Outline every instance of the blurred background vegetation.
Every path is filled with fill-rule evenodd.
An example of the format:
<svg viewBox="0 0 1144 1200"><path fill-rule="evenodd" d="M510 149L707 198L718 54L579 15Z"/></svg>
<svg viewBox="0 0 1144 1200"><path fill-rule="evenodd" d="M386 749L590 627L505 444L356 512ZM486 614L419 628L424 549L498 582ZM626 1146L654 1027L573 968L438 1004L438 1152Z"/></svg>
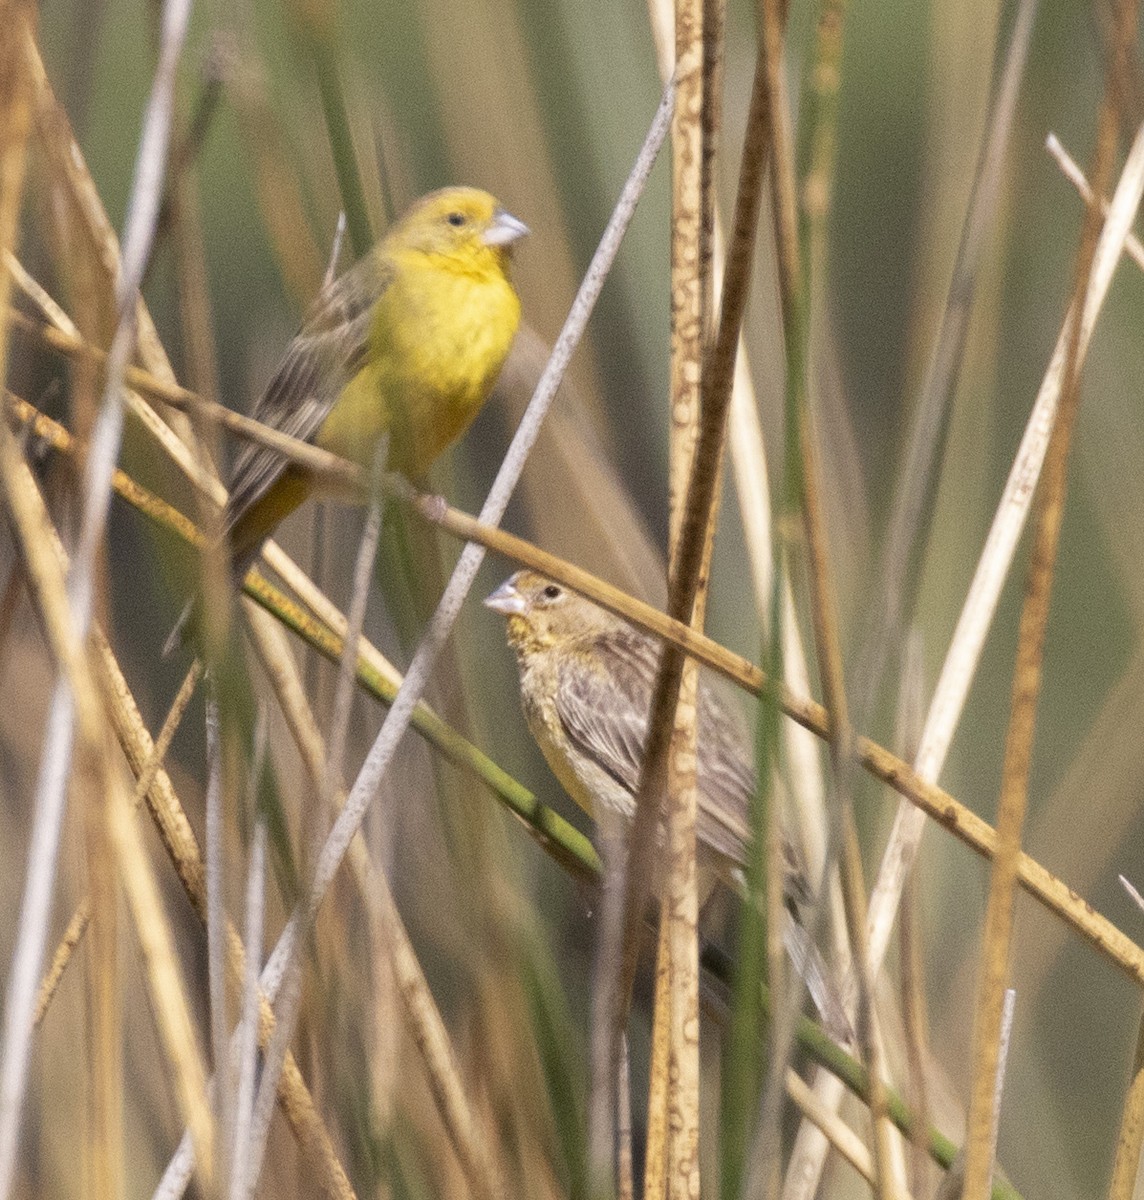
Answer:
<svg viewBox="0 0 1144 1200"><path fill-rule="evenodd" d="M514 264L526 321L546 343L554 339L661 93L647 11L640 3L517 0L245 0L196 6L180 73L176 145L206 98L216 106L186 165L179 231L159 248L144 294L181 380L247 411L320 284L342 202L318 84L317 58L335 56L375 231L420 193L452 181L487 187L533 229ZM829 260L815 303L815 382L845 642L850 651L880 590L875 568L904 441L943 306L982 133L996 45L1012 14L1001 4L854 0L848 7ZM593 904L478 785L409 741L366 822L481 1106L532 1194L564 1195L577 1177L577 1099L584 1092ZM1117 873L1144 883L1144 660L1144 417L1139 386L1144 279L1125 261L1098 327L1088 364L1048 641L1025 847L1136 939L1144 918L1118 886ZM1052 130L1082 164L1090 157L1103 75L1105 5L1042 0L963 366L917 611L929 693L1067 304L1083 207L1042 147ZM666 153L645 196L508 525L628 588L662 601L656 562L666 543L669 173ZM1087 1196L1105 1189L1141 999L1125 978L1022 895L1013 970L1017 1009L998 1157L1027 1197ZM380 983L361 918L348 891L320 921L298 1043L299 1057L360 1195L462 1195L395 1000ZM43 57L115 228L121 228L155 55L158 9L139 0L54 1L39 16ZM964 1101L987 865L943 833L928 830L920 859L920 924L934 1057ZM132 510L114 507L108 563L110 635L151 730L157 729L181 675L156 652L182 603L188 564ZM456 658L439 672L434 701L503 767L581 825L526 734L501 623L472 602L455 633ZM15 915L24 873L28 808L52 671L33 618L19 610L0 645L0 904ZM83 1127L84 972L72 967L38 1041L23 1166L27 1195L81 1195L75 1132ZM1024 557L1009 584L941 784L987 820L995 818ZM181 1131L128 939L124 937L128 1194L148 1196ZM501 458L535 363L525 362L433 478L455 505L475 512ZM769 217L745 329L773 470L781 443L782 360ZM733 498L728 492L717 547L709 631L757 661L760 628ZM719 190L729 216L756 48L753 6L730 0ZM19 253L65 308L73 302L49 245L54 197L34 159ZM28 341L17 341L10 387L68 420L67 369ZM333 600L345 604L361 515L332 509L316 566ZM193 823L202 826L203 747L201 702L176 737L169 764ZM189 346L183 298L200 237L214 362ZM199 929L172 881L167 896L197 1000L205 1013L205 953ZM263 1194L313 1195L284 1126L276 1129ZM59 931L84 880L82 812L74 808L66 831ZM307 795L287 738L277 729L272 762L296 835ZM895 799L866 785L858 813L869 865L876 865ZM178 492L137 430L129 429L123 464L167 495ZM792 4L788 68L796 96L812 27L811 5ZM380 724L381 707L359 699L347 764L349 778ZM314 513L294 517L281 540L304 564L314 561ZM403 664L409 649L374 602L366 632ZM329 716L331 671L307 662L321 722ZM863 1190L845 1166L826 1185L831 1195ZM478 586L489 592L512 565L490 558ZM0 921L0 953L9 958L15 921ZM890 738L890 710L874 714L872 733ZM938 1119L959 1140L955 1107Z"/></svg>

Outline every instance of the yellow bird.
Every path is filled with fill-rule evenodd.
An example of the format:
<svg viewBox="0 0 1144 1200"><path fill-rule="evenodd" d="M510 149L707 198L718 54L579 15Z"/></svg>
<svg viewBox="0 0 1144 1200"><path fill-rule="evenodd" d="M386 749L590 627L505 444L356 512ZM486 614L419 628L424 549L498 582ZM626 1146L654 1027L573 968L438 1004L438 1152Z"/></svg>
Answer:
<svg viewBox="0 0 1144 1200"><path fill-rule="evenodd" d="M523 710L529 727L548 764L568 793L598 824L616 816L626 826L633 817L647 737L652 693L663 644L637 627L549 579L526 569L516 572L485 600L485 606L507 617L507 639L517 658ZM699 683L697 855L701 903L719 880L741 892L751 833L747 805L756 785L749 740L741 723L716 695L703 671ZM806 873L793 846L783 838L784 896L788 912L783 932L788 951L829 1028L842 1040L850 1038L850 1025L824 963L798 920L799 909L812 898Z"/></svg>
<svg viewBox="0 0 1144 1200"><path fill-rule="evenodd" d="M486 399L500 371L520 322L520 301L508 275L511 248L529 229L483 190L456 187L439 190L417 200L370 253L322 293L253 410L255 419L369 468L383 439L388 437L387 466L414 478L422 475L439 454L467 429ZM240 581L275 527L314 491L312 475L267 448L248 442L237 457L224 519L235 578Z"/></svg>

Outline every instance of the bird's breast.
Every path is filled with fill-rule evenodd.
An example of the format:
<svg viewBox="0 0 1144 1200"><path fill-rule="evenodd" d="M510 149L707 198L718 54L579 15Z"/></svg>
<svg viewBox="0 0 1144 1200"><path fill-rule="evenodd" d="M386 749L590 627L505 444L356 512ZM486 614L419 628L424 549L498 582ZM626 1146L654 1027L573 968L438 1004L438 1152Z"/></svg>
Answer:
<svg viewBox="0 0 1144 1200"><path fill-rule="evenodd" d="M373 329L374 357L388 365L377 381L392 422L397 466L419 475L443 449L464 432L486 398L504 362L519 323L520 301L508 280L499 272L467 274L432 267L407 273L385 294Z"/></svg>

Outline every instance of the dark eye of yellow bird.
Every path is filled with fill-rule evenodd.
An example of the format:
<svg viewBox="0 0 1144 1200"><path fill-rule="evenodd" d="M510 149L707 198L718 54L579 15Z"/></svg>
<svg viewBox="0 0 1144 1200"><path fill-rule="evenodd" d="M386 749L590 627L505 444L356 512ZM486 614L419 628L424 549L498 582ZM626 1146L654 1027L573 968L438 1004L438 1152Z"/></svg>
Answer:
<svg viewBox="0 0 1144 1200"><path fill-rule="evenodd" d="M554 600L560 597L562 593L562 589L558 586L554 584L548 584L543 591L543 596L549 600Z"/></svg>
<svg viewBox="0 0 1144 1200"><path fill-rule="evenodd" d="M451 226L458 228L464 226L466 222L466 218L464 214L459 212L451 212L446 219Z"/></svg>

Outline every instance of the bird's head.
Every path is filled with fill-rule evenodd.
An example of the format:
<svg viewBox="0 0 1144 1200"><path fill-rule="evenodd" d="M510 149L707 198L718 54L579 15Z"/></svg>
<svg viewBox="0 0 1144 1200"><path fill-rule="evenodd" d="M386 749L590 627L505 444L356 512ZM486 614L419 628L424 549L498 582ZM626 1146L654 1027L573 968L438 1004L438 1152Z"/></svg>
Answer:
<svg viewBox="0 0 1144 1200"><path fill-rule="evenodd" d="M467 271L506 270L512 246L530 231L526 225L504 209L492 195L479 189L464 187L449 187L430 193L414 203L386 238L392 248L430 255L444 265Z"/></svg>
<svg viewBox="0 0 1144 1200"><path fill-rule="evenodd" d="M518 653L543 650L556 646L575 644L604 632L617 620L603 609L559 584L535 572L525 569L516 572L484 600L485 606L507 617L507 634L509 643Z"/></svg>

